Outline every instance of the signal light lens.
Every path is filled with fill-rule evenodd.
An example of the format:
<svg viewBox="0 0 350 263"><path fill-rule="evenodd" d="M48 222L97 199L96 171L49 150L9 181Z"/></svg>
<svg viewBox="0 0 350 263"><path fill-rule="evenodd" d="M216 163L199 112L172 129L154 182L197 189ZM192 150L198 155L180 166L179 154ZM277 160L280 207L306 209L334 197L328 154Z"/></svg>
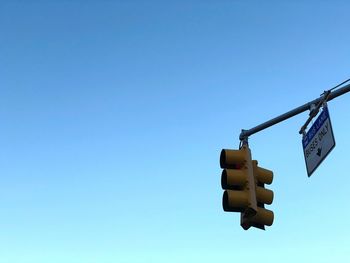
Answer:
<svg viewBox="0 0 350 263"><path fill-rule="evenodd" d="M258 209L257 214L253 217L251 219L252 222L259 222L259 223L264 225L271 226L273 223L274 218L274 214L273 211L263 208L259 208L258 206Z"/></svg>
<svg viewBox="0 0 350 263"><path fill-rule="evenodd" d="M242 189L242 188L246 182L246 177L245 173L241 170L229 169L225 169L222 171L221 180L221 185L223 189L230 189L237 190Z"/></svg>
<svg viewBox="0 0 350 263"><path fill-rule="evenodd" d="M220 154L220 167L223 168L231 168L236 169L238 168L237 165L243 163L245 160L245 155L243 151L239 150L235 150L223 149Z"/></svg>
<svg viewBox="0 0 350 263"><path fill-rule="evenodd" d="M248 197L246 193L241 191L229 190L225 190L223 196L222 202L223 208L224 211L233 212L243 212L244 210L248 205Z"/></svg>
<svg viewBox="0 0 350 263"><path fill-rule="evenodd" d="M265 184L271 184L273 180L273 172L267 169L266 169L256 166L256 169L255 173L257 176L258 181Z"/></svg>
<svg viewBox="0 0 350 263"><path fill-rule="evenodd" d="M270 204L272 204L274 195L273 191L266 189L262 187L256 187L256 193L257 201L261 203Z"/></svg>

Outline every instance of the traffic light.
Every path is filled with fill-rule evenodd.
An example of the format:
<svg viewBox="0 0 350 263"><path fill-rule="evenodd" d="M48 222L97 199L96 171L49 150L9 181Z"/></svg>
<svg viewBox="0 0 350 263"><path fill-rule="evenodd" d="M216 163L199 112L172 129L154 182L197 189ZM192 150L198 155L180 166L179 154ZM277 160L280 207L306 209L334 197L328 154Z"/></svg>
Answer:
<svg viewBox="0 0 350 263"><path fill-rule="evenodd" d="M265 225L270 226L272 225L274 218L274 214L271 210L265 209L265 204L272 204L273 198L273 191L265 188L265 184L271 184L273 179L273 172L269 170L259 167L257 161L253 159L252 163L255 182L256 195L257 205L257 213L251 217L251 215L242 213L241 218L241 226L246 230L250 228L251 226L265 230Z"/></svg>
<svg viewBox="0 0 350 263"><path fill-rule="evenodd" d="M227 212L240 212L250 217L254 216L258 210L256 195L256 186L254 177L253 164L251 158L251 153L249 147L245 145L241 149L237 150L222 149L220 156L220 165L223 169L221 177L221 185L224 190L222 202L223 210Z"/></svg>
<svg viewBox="0 0 350 263"><path fill-rule="evenodd" d="M271 204L273 200L273 191L265 188L265 184L271 184L273 179L273 172L269 170L259 167L257 160L252 160L250 148L246 145L244 145L238 150L222 149L220 156L220 165L223 169L221 177L221 185L224 190L222 202L223 210L227 212L237 212L241 213L241 225L243 229L247 230L251 227L254 227L265 230L265 226L271 226L273 222L274 216L273 212L265 208L265 204Z"/></svg>

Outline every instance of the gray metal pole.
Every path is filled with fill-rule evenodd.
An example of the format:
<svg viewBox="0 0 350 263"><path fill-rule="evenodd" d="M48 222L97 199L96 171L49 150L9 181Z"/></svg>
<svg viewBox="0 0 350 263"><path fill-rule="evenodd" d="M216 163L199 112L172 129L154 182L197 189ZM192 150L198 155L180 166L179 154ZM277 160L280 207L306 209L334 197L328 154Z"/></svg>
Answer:
<svg viewBox="0 0 350 263"><path fill-rule="evenodd" d="M303 112L310 109L311 105L316 105L321 101L323 100L323 96L319 98L309 102L288 112L281 115L263 123L259 125L248 130L243 129L239 137L241 141L247 140L249 136L265 129L276 124L294 116ZM330 93L328 97L327 101L329 101L350 91L350 84L348 84L343 87L336 90Z"/></svg>

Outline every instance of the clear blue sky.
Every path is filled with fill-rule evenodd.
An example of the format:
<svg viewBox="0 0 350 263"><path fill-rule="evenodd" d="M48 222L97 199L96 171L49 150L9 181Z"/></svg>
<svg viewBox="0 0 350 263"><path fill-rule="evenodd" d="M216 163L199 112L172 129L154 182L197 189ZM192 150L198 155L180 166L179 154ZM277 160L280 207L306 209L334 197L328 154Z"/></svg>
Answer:
<svg viewBox="0 0 350 263"><path fill-rule="evenodd" d="M274 224L265 231L254 229L245 231L239 226L239 214L223 212L221 204L222 192L220 181L219 153L222 148L237 148L240 129L249 128L316 98L325 90L350 77L350 54L349 3L345 1L220 1L53 1L4 1L0 2L0 149L0 263L109 263L254 261L262 257L262 262L349 262L350 227L349 194L349 131L350 93L335 99L329 105L337 146L311 178L307 178L299 130L309 114L302 114L251 137L250 144L254 158L264 167L274 171L275 177L271 188L276 195L271 208L275 214Z"/></svg>

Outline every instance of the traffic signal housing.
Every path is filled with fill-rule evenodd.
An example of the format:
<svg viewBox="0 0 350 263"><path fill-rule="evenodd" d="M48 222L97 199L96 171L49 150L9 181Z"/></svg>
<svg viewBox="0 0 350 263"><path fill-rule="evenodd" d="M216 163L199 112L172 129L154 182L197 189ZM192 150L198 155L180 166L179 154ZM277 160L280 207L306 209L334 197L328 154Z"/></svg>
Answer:
<svg viewBox="0 0 350 263"><path fill-rule="evenodd" d="M258 209L256 197L254 173L250 150L248 146L244 146L238 150L224 149L221 151L220 158L220 165L223 169L221 177L221 185L224 190L222 202L223 210L227 212L240 212L250 216L256 215Z"/></svg>
<svg viewBox="0 0 350 263"><path fill-rule="evenodd" d="M242 213L241 218L241 226L246 230L252 226L261 229L265 230L265 226L271 226L274 219L274 212L265 208L265 204L272 205L274 195L273 191L265 188L265 184L271 184L273 180L273 172L267 169L258 166L258 162L254 159L252 162L254 174L255 185L257 205L257 213L253 216Z"/></svg>
<svg viewBox="0 0 350 263"><path fill-rule="evenodd" d="M239 150L225 149L222 150L220 156L220 165L223 170L221 176L221 185L224 190L222 201L223 210L227 212L237 212L241 213L241 225L243 229L247 230L251 227L254 227L265 230L265 226L271 226L274 219L274 215L272 211L265 208L265 205L272 204L274 193L270 190L265 188L265 184L271 184L273 180L273 172L264 168L258 166L258 162L256 160L252 160L251 151L247 145L243 145Z"/></svg>

